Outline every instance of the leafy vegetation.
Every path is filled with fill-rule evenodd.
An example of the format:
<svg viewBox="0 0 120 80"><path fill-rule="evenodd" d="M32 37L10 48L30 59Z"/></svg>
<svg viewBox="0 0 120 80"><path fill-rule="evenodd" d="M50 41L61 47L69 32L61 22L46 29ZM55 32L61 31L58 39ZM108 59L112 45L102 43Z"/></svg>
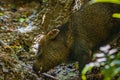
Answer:
<svg viewBox="0 0 120 80"><path fill-rule="evenodd" d="M102 73L104 77L104 80L111 80L116 77L118 78L115 80L120 80L120 76L118 75L120 72L120 52L118 51L117 50L117 49L110 50L109 51L110 47L109 45L107 50L105 47L102 47L106 49L104 50L102 50L102 52L101 56L98 57L101 57L102 55L102 59L99 61L96 60L95 62L91 62L91 63L86 65L82 72L82 79L85 80L86 80L86 76L84 75L88 72L86 71L92 70L92 68L96 66L99 67L103 66L102 69ZM91 0L91 4L103 2L104 3L109 3L120 4L120 0ZM110 17L116 18L120 18L120 13L115 13ZM98 53L99 54L100 56L100 53Z"/></svg>
<svg viewBox="0 0 120 80"><path fill-rule="evenodd" d="M120 0L91 0L91 3L101 3L99 2L106 3L111 3L120 4Z"/></svg>

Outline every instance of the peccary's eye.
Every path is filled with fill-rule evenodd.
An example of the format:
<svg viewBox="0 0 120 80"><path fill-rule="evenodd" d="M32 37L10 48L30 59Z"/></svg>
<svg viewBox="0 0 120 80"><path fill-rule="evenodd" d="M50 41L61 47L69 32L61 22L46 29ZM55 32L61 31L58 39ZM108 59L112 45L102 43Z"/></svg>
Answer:
<svg viewBox="0 0 120 80"><path fill-rule="evenodd" d="M55 41L56 40L56 36L55 38L49 40L51 41Z"/></svg>
<svg viewBox="0 0 120 80"><path fill-rule="evenodd" d="M37 54L37 55L39 59L42 55L41 51L40 50Z"/></svg>
<svg viewBox="0 0 120 80"><path fill-rule="evenodd" d="M38 53L37 51L37 56L40 57L42 56L42 50L40 45L39 44Z"/></svg>

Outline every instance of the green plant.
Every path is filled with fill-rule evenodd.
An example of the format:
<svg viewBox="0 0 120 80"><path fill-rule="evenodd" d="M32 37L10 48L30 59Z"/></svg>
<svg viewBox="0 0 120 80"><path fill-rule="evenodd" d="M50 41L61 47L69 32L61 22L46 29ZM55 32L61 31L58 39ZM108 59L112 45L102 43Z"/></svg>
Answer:
<svg viewBox="0 0 120 80"><path fill-rule="evenodd" d="M94 62L92 62L86 65L82 72L82 78L83 80L87 80L85 75L87 71L91 70L92 68L97 66L98 67L103 66L102 69L102 73L104 77L104 80L110 80L119 74L117 73L120 73L120 59L119 61L120 57L120 52L117 51L117 49L109 49L112 48L108 45L104 47L101 47L100 50L101 52L94 55L95 58L96 56L96 61ZM120 76L117 77L119 78L115 80L120 80Z"/></svg>

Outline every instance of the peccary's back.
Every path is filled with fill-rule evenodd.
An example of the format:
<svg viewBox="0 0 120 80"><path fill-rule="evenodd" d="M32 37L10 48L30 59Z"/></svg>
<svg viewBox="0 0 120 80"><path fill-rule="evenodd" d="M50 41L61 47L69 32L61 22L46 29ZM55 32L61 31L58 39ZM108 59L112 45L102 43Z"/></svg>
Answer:
<svg viewBox="0 0 120 80"><path fill-rule="evenodd" d="M97 3L89 6L87 5L83 8L74 14L72 16L70 21L70 25L73 30L74 41L71 53L72 58L71 56L70 59L73 60L78 60L80 62L80 66L83 67L83 65L89 62L90 62L92 54L91 53L90 55L91 51L95 51L98 47L106 43L112 39L112 37L116 36L120 29L120 19L116 19L112 18L113 11L114 12L120 12L120 8L119 10L117 6L116 6L104 3Z"/></svg>

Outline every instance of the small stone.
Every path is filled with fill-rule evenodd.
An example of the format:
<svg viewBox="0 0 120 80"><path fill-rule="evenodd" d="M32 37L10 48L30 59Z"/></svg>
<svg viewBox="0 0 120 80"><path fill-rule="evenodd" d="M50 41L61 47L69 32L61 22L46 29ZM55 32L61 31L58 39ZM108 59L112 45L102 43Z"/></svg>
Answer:
<svg viewBox="0 0 120 80"><path fill-rule="evenodd" d="M16 12L18 10L14 8L11 8L12 13L13 12Z"/></svg>

